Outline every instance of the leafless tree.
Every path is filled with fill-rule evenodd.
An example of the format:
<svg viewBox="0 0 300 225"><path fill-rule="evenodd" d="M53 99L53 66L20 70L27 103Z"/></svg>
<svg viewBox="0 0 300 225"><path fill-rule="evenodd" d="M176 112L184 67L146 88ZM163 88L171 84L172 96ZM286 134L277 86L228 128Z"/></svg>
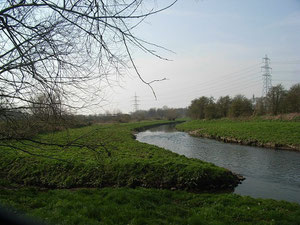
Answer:
<svg viewBox="0 0 300 225"><path fill-rule="evenodd" d="M273 86L269 91L267 95L266 101L267 105L268 112L274 115L276 115L282 113L286 113L286 91L283 86L284 85L278 84L280 85Z"/></svg>
<svg viewBox="0 0 300 225"><path fill-rule="evenodd" d="M145 18L168 8L173 5L175 1L163 8L146 10L151 4L142 0L133 0L129 1L123 0L44 0L8 0L0 2L0 63L1 67L0 76L0 89L1 97L8 99L17 108L24 108L24 102L32 104L31 93L51 93L55 90L69 102L72 95L72 100L85 102L86 93L92 93L94 97L100 92L99 85L104 84L110 84L115 79L108 75L120 75L126 69L129 63L134 68L142 81L150 86L153 81L148 82L143 79L137 70L131 54L131 47L133 46L162 59L151 47L161 48L137 37L132 32Z"/></svg>
<svg viewBox="0 0 300 225"><path fill-rule="evenodd" d="M44 119L48 120L51 117L56 118L60 117L63 112L61 106L62 106L60 98L60 96L56 94L51 94L50 96L43 93L41 93L32 98L32 102L33 102L30 109L33 115L34 116L39 118L43 120Z"/></svg>
<svg viewBox="0 0 300 225"><path fill-rule="evenodd" d="M136 47L149 54L164 59L156 53L157 48L165 49L159 46L146 41L136 36L133 32L136 27L148 17L171 7L177 0L165 2L163 7L158 7L156 1L133 0L9 0L0 1L0 105L1 117L7 122L7 116L17 111L31 110L36 107L40 109L50 103L33 97L33 93L43 93L45 99L51 99L51 96L60 96L59 103L67 107L84 107L89 100L101 99L101 88L104 84L109 85L130 66L135 70L140 79L152 89L151 84L156 81L146 81L138 71L132 56L132 48Z"/></svg>

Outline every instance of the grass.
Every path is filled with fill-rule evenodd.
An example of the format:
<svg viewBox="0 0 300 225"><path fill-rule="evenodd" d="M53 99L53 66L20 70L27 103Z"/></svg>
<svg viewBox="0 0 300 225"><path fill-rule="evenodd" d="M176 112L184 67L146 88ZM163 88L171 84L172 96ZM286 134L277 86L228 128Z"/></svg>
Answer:
<svg viewBox="0 0 300 225"><path fill-rule="evenodd" d="M51 190L39 191L34 189L6 190L0 190L0 200L3 204L11 206L34 217L44 218L47 222L55 224L81 225L92 224L110 224L114 225L123 224L161 224L204 225L261 224L295 225L300 223L300 205L293 203L289 203L281 201L256 199L248 197L244 197L233 194L195 194L182 191L175 191L151 189L139 188L134 189L128 188L104 188L99 189L59 190Z"/></svg>
<svg viewBox="0 0 300 225"><path fill-rule="evenodd" d="M43 157L32 156L20 151L7 147L2 147L1 151L0 166L0 176L6 179L23 185L27 185L51 188L98 187L124 186L133 187L137 186L155 188L179 189L193 191L229 189L235 187L239 181L237 177L228 170L196 159L190 159L167 150L161 148L136 141L133 137L132 132L134 129L138 129L144 126L151 126L156 123L149 122L147 123L115 124L107 125L98 125L45 135L41 135L35 139L41 142L64 144L71 140L76 140L75 145L84 144L90 146L95 146L101 142L102 146L98 146L91 149L84 147L70 147L66 148L57 146L48 145L44 146L26 141L22 142L8 143L15 148L21 149L25 149L36 155L43 155ZM106 153L105 148L111 152L110 158ZM49 159L50 156L60 160Z"/></svg>
<svg viewBox="0 0 300 225"><path fill-rule="evenodd" d="M245 121L237 120L222 119L220 120L194 120L178 125L177 128L182 131L196 131L195 135L202 136L209 136L218 139L221 137L229 138L233 138L237 140L245 141L245 143L255 143L264 145L268 145L275 147L280 147L289 146L300 149L300 123L292 121L266 120L243 120Z"/></svg>
<svg viewBox="0 0 300 225"><path fill-rule="evenodd" d="M238 181L236 176L227 170L196 159L189 159L161 148L136 141L133 137L132 132L146 126L152 126L161 122L147 122L143 123L99 125L37 136L36 140L42 142L64 144L68 143L72 140L77 145L83 144L96 147L92 150L86 147L62 147L55 145L42 145L27 141L2 143L0 163L0 203L11 208L12 213L21 212L37 218L41 218L49 223L74 225L87 224L160 224L209 225L234 224L293 225L299 224L300 218L300 205L283 201L256 199L233 194L209 193L207 191L223 190L236 185ZM30 155L20 150L26 150L36 155ZM111 157L107 155L105 148L111 152ZM48 157L54 157L60 160L55 160Z"/></svg>

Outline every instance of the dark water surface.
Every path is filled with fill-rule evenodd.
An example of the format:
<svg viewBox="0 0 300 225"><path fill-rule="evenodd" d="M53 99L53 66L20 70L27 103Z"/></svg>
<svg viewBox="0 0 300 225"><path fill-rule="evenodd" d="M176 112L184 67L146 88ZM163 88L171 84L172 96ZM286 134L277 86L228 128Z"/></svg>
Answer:
<svg viewBox="0 0 300 225"><path fill-rule="evenodd" d="M233 144L224 143L209 139L193 137L183 132L179 132L175 130L175 125L162 125L137 134L137 140L143 142L165 148L182 155L193 158L197 158L205 161L214 163L216 165L227 168L236 173L243 175L246 179L235 189L235 193L243 195L248 195L253 197L277 199L300 203L300 153L291 151L277 150L254 147L244 146Z"/></svg>

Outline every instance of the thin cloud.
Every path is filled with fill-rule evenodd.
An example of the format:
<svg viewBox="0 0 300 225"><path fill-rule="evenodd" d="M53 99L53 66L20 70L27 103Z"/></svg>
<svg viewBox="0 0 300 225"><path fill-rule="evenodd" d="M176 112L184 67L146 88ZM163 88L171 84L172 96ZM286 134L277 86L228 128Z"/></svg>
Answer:
<svg viewBox="0 0 300 225"><path fill-rule="evenodd" d="M272 25L268 26L271 28L285 27L290 26L300 26L300 12L296 12L296 13L291 14L287 16L282 20L272 24Z"/></svg>

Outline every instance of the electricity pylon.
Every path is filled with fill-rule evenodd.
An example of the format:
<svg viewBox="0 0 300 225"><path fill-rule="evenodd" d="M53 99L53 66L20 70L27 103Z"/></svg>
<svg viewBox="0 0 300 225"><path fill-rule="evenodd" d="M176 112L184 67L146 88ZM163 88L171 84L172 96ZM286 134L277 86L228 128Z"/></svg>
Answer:
<svg viewBox="0 0 300 225"><path fill-rule="evenodd" d="M270 66L270 60L266 54L265 57L263 59L263 64L265 64L261 67L263 79L263 87L262 96L265 97L266 97L268 93L272 86L272 78L271 74L272 68Z"/></svg>
<svg viewBox="0 0 300 225"><path fill-rule="evenodd" d="M139 103L138 96L135 94L137 93L135 93L133 101L134 102L133 105L135 113L137 110L138 112L138 107L140 104Z"/></svg>

